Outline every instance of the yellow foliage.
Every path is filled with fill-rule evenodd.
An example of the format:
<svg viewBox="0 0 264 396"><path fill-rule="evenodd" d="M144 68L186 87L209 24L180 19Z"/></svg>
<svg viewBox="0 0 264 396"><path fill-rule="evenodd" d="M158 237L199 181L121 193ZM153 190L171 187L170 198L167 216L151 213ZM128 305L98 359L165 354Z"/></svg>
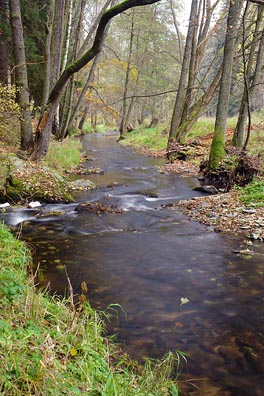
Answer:
<svg viewBox="0 0 264 396"><path fill-rule="evenodd" d="M102 62L97 66L101 69L105 68L105 67L109 69L110 65L111 66L113 70L119 69L125 72L129 66L127 61L124 61L114 58L107 60L107 62ZM131 79L136 80L138 74L138 70L137 69L134 65L130 65L130 78L133 78Z"/></svg>
<svg viewBox="0 0 264 396"><path fill-rule="evenodd" d="M117 112L111 107L106 104L101 98L96 98L92 93L88 91L85 96L86 100L89 101L90 105L94 106L98 110L102 110L100 111L105 112L111 115L112 117L117 119L119 116Z"/></svg>
<svg viewBox="0 0 264 396"><path fill-rule="evenodd" d="M18 117L21 117L21 109L15 100L17 92L17 90L15 86L10 86L2 85L0 82L0 116L7 115L14 115Z"/></svg>
<svg viewBox="0 0 264 396"><path fill-rule="evenodd" d="M8 86L0 84L0 139L8 144L14 145L14 144L18 143L19 135L17 119L22 117L22 110L16 102L15 100L17 92L16 86Z"/></svg>

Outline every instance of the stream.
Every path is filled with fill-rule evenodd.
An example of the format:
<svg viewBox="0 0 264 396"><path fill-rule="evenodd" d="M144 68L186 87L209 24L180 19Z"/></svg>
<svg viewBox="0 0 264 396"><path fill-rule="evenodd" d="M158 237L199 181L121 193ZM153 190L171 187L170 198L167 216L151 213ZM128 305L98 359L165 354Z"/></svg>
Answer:
<svg viewBox="0 0 264 396"><path fill-rule="evenodd" d="M100 187L93 191L75 193L76 204L45 204L41 209L45 211L64 211L58 216L35 217L40 209L18 209L7 211L2 217L7 224L22 227L22 237L32 246L35 265L40 264L44 285L49 285L51 291L63 295L68 286L64 270L65 263L75 293L80 294L83 280L88 284L88 300L94 308L105 310L110 304L117 304L115 310L108 309L111 319L107 326L110 334L116 334L116 341L122 343L131 356L138 359L162 357L168 351L180 350L187 354L187 364L183 364L179 380L181 395L202 396L264 396L264 246L253 246L254 255L236 255L241 241L231 234L215 233L207 227L196 222L192 222L178 210L164 206L179 200L203 195L192 190L200 184L196 178L161 173L157 167L165 162L161 159L149 158L117 144L115 135L109 134L84 135L82 141L87 157L94 159L85 163L85 167L100 167L105 173L74 177L91 179ZM121 209L123 213L94 213L74 210L79 202L98 202Z"/></svg>

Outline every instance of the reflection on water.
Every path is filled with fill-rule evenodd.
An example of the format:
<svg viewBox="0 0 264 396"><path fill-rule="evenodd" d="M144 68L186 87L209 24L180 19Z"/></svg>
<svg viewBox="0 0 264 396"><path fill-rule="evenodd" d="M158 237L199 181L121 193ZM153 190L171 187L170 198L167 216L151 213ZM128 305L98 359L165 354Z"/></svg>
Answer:
<svg viewBox="0 0 264 396"><path fill-rule="evenodd" d="M256 248L253 256L239 256L232 252L237 249L239 241L232 237L211 232L204 226L190 221L178 212L163 207L166 203L200 194L191 190L198 182L191 178L184 179L168 175L160 175L154 165L160 161L139 156L115 143L113 139L98 137L88 137L83 141L88 154L96 157L92 164L104 169L104 175L92 175L92 179L103 187L94 192L77 194L77 200L103 201L106 205L115 205L126 210L121 214L99 214L73 211L76 205L57 205L57 209L63 209L67 212L61 216L36 219L32 211L13 214L30 218L23 226L23 235L35 248L35 263L40 262L46 284L50 282L52 290L64 294L67 283L62 265L66 264L74 289L79 293L81 281L86 281L89 289L88 295L92 306L105 310L109 304L116 303L121 305L126 314L120 309L118 313L119 321L113 316L108 331L117 334L117 339L125 343L127 349L133 357L159 357L169 350L181 350L189 354L188 363L181 376L181 386L185 395L224 395L244 396L263 395L264 377L263 337L264 333L264 272L263 247ZM181 305L181 297L190 300L187 304ZM118 181L120 186L106 187ZM6 216L6 220L12 221L12 214Z"/></svg>

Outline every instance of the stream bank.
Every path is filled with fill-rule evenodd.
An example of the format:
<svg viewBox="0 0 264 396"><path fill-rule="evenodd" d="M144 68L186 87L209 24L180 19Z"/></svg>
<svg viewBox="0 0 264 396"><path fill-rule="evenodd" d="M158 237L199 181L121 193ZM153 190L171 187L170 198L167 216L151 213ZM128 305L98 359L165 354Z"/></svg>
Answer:
<svg viewBox="0 0 264 396"><path fill-rule="evenodd" d="M87 297L92 307L104 311L110 304L116 304L111 319L107 324L109 334L117 334L117 340L131 356L143 360L147 357L157 358L169 351L182 350L188 354L188 362L181 375L180 386L184 395L243 396L262 395L264 380L261 376L264 355L262 339L264 331L263 290L263 249L254 245L250 248L255 254L237 254L241 240L231 234L216 233L211 229L196 222L190 222L179 208L167 207L180 200L202 197L203 193L192 190L199 184L196 178L167 174L161 174L158 167L162 165L162 160L142 156L116 143L116 136L96 135L83 137L83 145L89 158L93 158L93 165L102 169L104 173L85 176L99 186L97 190L74 192L76 203L69 204L43 205L42 210L47 212L48 216L36 217L36 212L30 209L6 212L4 218L7 223L22 225L22 236L34 249L34 264L39 264L43 274L42 285L63 296L68 286L64 270L65 265L75 293L80 295L83 281L88 285ZM83 202L95 210L74 210ZM61 216L53 216L50 209L61 211ZM105 207L115 207L115 211L100 210Z"/></svg>
<svg viewBox="0 0 264 396"><path fill-rule="evenodd" d="M139 365L120 352L111 339L105 337L105 329L104 322L108 313L95 312L85 300L76 308L72 306L71 299L62 299L50 296L34 287L35 278L32 277L30 252L23 242L16 240L4 225L0 224L0 248L1 256L0 277L1 281L0 288L0 356L1 360L0 371L0 394L7 396L22 396L27 395L44 396L56 396L65 395L74 396L87 394L91 395L112 396L122 394L126 396L146 396L150 394L155 396L177 394L177 382L171 379L172 370L179 357L169 354L161 361Z"/></svg>

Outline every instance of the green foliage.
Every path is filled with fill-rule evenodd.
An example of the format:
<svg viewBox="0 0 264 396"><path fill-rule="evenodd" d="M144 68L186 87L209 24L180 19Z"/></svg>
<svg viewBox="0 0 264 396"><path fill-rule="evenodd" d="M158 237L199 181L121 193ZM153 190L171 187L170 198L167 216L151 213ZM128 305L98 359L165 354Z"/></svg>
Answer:
<svg viewBox="0 0 264 396"><path fill-rule="evenodd" d="M48 166L53 168L59 171L63 171L68 170L78 165L81 159L81 143L75 138L68 138L60 142L53 140L50 144L48 153L45 158L45 162Z"/></svg>
<svg viewBox="0 0 264 396"><path fill-rule="evenodd" d="M264 181L262 180L258 180L256 179L251 183L247 186L242 189L239 189L240 195L240 201L246 205L248 206L255 207L264 207Z"/></svg>
<svg viewBox="0 0 264 396"><path fill-rule="evenodd" d="M5 288L1 288L0 311L0 358L2 363L0 367L0 394L7 396L42 395L48 396L71 395L124 396L178 396L177 382L172 379L172 374L179 369L180 361L186 359L184 355L178 352L174 354L170 353L161 361L148 361L143 365L133 362L125 355L121 357L111 339L104 338L104 315L95 311L85 302L80 310L72 309L69 301L60 299L56 297L52 298L37 290L26 276L26 266L30 262L29 253L25 245L15 239L1 223L0 228L0 250L2 259L0 269L1 284ZM12 278L17 276L14 289Z"/></svg>
<svg viewBox="0 0 264 396"><path fill-rule="evenodd" d="M159 126L152 128L140 128L131 132L127 133L125 139L120 142L125 145L131 145L135 147L144 147L150 149L162 149L166 148L167 142L167 132L164 133L164 127Z"/></svg>

